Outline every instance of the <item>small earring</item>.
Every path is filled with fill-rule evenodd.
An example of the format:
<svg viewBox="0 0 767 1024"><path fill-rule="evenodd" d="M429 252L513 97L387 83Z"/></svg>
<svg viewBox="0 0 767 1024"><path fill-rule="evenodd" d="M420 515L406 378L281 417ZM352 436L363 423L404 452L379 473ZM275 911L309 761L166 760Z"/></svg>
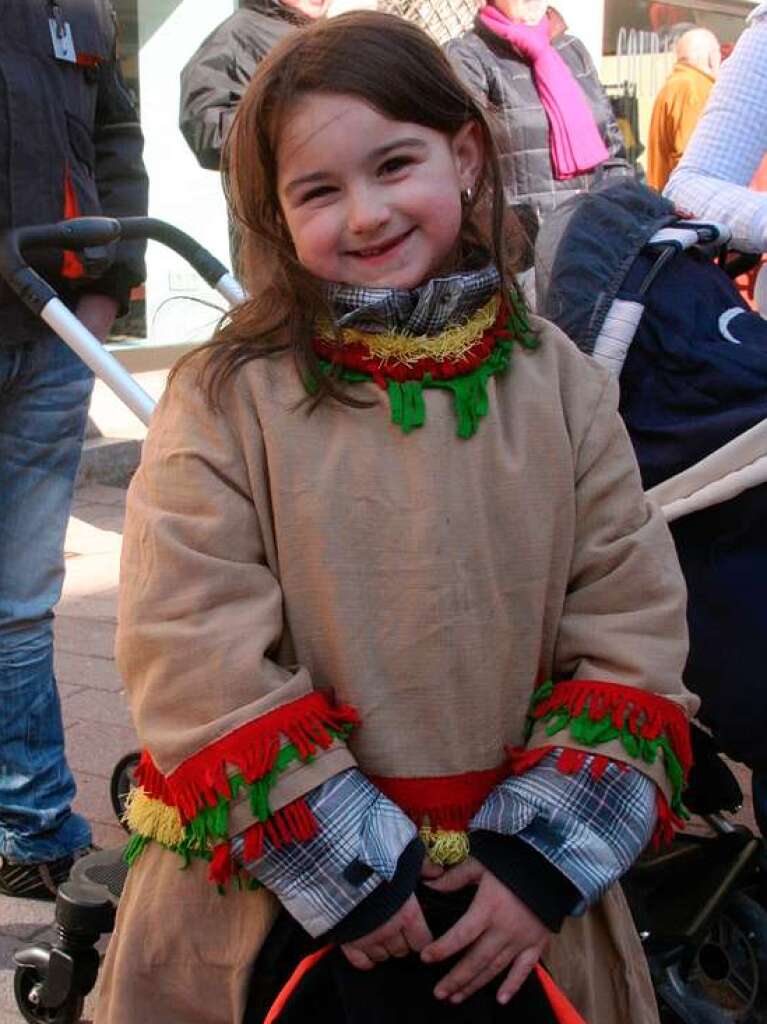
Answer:
<svg viewBox="0 0 767 1024"><path fill-rule="evenodd" d="M461 201L464 206L468 206L472 203L474 196L474 189L470 186L468 186L461 191Z"/></svg>

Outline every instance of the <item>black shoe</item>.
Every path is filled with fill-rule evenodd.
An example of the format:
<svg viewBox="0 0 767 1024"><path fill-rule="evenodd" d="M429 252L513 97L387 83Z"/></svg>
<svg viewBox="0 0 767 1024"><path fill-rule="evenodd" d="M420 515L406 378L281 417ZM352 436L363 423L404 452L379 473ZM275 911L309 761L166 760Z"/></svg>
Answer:
<svg viewBox="0 0 767 1024"><path fill-rule="evenodd" d="M76 860L96 848L89 846L70 854L52 861L39 863L16 863L8 861L0 854L0 895L29 899L55 901L58 887L66 881Z"/></svg>

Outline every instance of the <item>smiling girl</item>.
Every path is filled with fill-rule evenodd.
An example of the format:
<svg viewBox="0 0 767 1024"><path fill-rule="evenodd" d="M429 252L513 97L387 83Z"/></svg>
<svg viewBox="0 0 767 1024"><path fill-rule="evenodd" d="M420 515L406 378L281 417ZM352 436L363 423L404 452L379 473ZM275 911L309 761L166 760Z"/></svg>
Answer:
<svg viewBox="0 0 767 1024"><path fill-rule="evenodd" d="M676 819L689 752L686 717L694 703L679 681L685 657L684 590L669 534L658 510L645 501L611 378L548 323L528 316L511 274L517 228L504 214L498 161L485 117L438 50L419 30L389 15L355 12L292 36L265 60L242 102L230 142L228 173L233 209L241 227L247 301L230 313L212 342L179 366L154 418L129 496L117 652L144 750L132 810L131 870L102 984L98 1022L237 1021L262 1019L254 1008L271 960L251 966L281 907L321 945L332 945L323 998L306 1010L324 1021L491 1021L520 994L540 956L589 1022L643 1024L657 1019L642 952L617 881L652 837L666 837ZM189 870L179 873L171 850L184 856Z"/></svg>

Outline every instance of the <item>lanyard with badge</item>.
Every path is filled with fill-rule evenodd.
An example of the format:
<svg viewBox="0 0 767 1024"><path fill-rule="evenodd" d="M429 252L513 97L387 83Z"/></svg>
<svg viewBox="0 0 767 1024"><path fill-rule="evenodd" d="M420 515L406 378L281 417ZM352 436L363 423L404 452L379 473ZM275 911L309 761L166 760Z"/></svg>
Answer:
<svg viewBox="0 0 767 1024"><path fill-rule="evenodd" d="M48 19L53 46L54 55L56 59L72 63L78 62L70 24L64 18L60 5L54 0L49 0L51 15Z"/></svg>

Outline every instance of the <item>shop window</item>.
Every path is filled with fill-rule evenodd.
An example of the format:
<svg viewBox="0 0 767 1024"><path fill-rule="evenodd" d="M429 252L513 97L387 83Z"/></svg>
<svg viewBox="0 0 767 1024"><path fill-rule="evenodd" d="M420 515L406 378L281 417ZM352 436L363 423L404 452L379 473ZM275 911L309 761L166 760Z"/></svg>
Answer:
<svg viewBox="0 0 767 1024"><path fill-rule="evenodd" d="M673 4L654 2L650 0L605 0L604 55L614 55L619 52L622 40L633 31L638 39L645 35L645 45L663 51L671 48L678 35L691 27L704 27L714 32L726 48L734 44L744 27L745 19L753 8L753 4L739 0L703 1L693 4Z"/></svg>

